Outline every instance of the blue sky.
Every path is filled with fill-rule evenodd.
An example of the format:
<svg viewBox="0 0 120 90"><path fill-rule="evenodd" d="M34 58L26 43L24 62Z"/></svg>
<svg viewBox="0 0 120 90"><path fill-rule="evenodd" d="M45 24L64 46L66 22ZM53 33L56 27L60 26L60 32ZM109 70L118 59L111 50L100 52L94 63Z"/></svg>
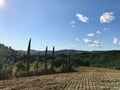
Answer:
<svg viewBox="0 0 120 90"><path fill-rule="evenodd" d="M53 46L55 46L57 50L64 49L68 49L89 50L119 50L120 48L120 0L68 0L0 0L0 42L17 50L26 50L28 43L29 38L31 37L32 39L32 49L43 50L44 50L47 45L51 50Z"/></svg>

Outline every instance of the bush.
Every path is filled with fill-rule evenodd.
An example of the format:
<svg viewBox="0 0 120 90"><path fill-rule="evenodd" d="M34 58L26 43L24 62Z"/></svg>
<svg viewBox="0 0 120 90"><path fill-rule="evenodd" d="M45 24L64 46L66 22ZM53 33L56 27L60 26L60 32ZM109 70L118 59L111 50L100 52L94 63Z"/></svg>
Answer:
<svg viewBox="0 0 120 90"><path fill-rule="evenodd" d="M120 66L116 66L116 67L113 68L119 70L120 70Z"/></svg>
<svg viewBox="0 0 120 90"><path fill-rule="evenodd" d="M69 65L67 66L66 64L62 64L59 68L56 69L56 72L64 73L67 72L74 72L75 71L73 67L74 66Z"/></svg>
<svg viewBox="0 0 120 90"><path fill-rule="evenodd" d="M29 74L25 71L20 71L17 73L17 77L24 77L28 75Z"/></svg>
<svg viewBox="0 0 120 90"><path fill-rule="evenodd" d="M15 78L17 75L18 71L18 67L14 67L12 71L12 74Z"/></svg>
<svg viewBox="0 0 120 90"><path fill-rule="evenodd" d="M22 71L25 70L25 67L23 62L21 61L19 61L15 63L15 67L17 67L19 71L22 70Z"/></svg>
<svg viewBox="0 0 120 90"><path fill-rule="evenodd" d="M38 70L42 69L43 64L41 63L37 60L35 62L34 60L34 64L33 62L30 67L30 71Z"/></svg>
<svg viewBox="0 0 120 90"><path fill-rule="evenodd" d="M2 68L2 72L7 78L7 76L12 74L12 70L13 66L6 64L4 64Z"/></svg>
<svg viewBox="0 0 120 90"><path fill-rule="evenodd" d="M29 74L31 76L39 75L42 74L41 70L33 69L35 70L30 71Z"/></svg>

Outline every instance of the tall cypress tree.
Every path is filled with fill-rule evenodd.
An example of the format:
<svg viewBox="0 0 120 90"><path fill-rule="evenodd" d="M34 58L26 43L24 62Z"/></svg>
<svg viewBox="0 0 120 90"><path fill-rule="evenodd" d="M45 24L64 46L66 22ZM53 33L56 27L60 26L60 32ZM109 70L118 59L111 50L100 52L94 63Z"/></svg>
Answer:
<svg viewBox="0 0 120 90"><path fill-rule="evenodd" d="M48 67L47 66L47 57L48 51L48 47L46 45L45 56L44 62L45 64L45 70L46 72Z"/></svg>
<svg viewBox="0 0 120 90"><path fill-rule="evenodd" d="M51 65L52 63L51 69L54 70L54 64L55 52L55 47L53 47L52 56L52 61Z"/></svg>
<svg viewBox="0 0 120 90"><path fill-rule="evenodd" d="M27 53L26 66L26 71L29 72L30 66L30 55L31 43L31 38L30 38L28 46Z"/></svg>

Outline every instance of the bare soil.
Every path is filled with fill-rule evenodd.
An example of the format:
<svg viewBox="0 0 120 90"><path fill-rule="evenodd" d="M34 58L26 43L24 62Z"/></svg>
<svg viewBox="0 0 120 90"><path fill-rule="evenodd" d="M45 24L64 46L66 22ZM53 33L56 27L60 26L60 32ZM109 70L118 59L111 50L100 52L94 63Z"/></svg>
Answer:
<svg viewBox="0 0 120 90"><path fill-rule="evenodd" d="M6 80L1 80L0 83L0 90L120 90L120 71L118 70L108 69L104 68L88 67L80 67L76 69L79 72L69 73L55 74L51 75L47 75L35 76L31 77L17 78Z"/></svg>

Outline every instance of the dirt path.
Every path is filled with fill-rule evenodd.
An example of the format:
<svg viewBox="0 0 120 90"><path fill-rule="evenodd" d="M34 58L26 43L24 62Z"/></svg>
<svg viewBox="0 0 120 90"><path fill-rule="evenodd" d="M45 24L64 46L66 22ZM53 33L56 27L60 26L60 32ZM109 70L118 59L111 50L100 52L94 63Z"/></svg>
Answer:
<svg viewBox="0 0 120 90"><path fill-rule="evenodd" d="M90 67L92 68L86 67L81 67L77 69L80 72L71 73L67 73L51 75L36 76L23 78L19 78L8 80L4 80L0 81L0 90L120 90L120 71L109 69L100 68Z"/></svg>

